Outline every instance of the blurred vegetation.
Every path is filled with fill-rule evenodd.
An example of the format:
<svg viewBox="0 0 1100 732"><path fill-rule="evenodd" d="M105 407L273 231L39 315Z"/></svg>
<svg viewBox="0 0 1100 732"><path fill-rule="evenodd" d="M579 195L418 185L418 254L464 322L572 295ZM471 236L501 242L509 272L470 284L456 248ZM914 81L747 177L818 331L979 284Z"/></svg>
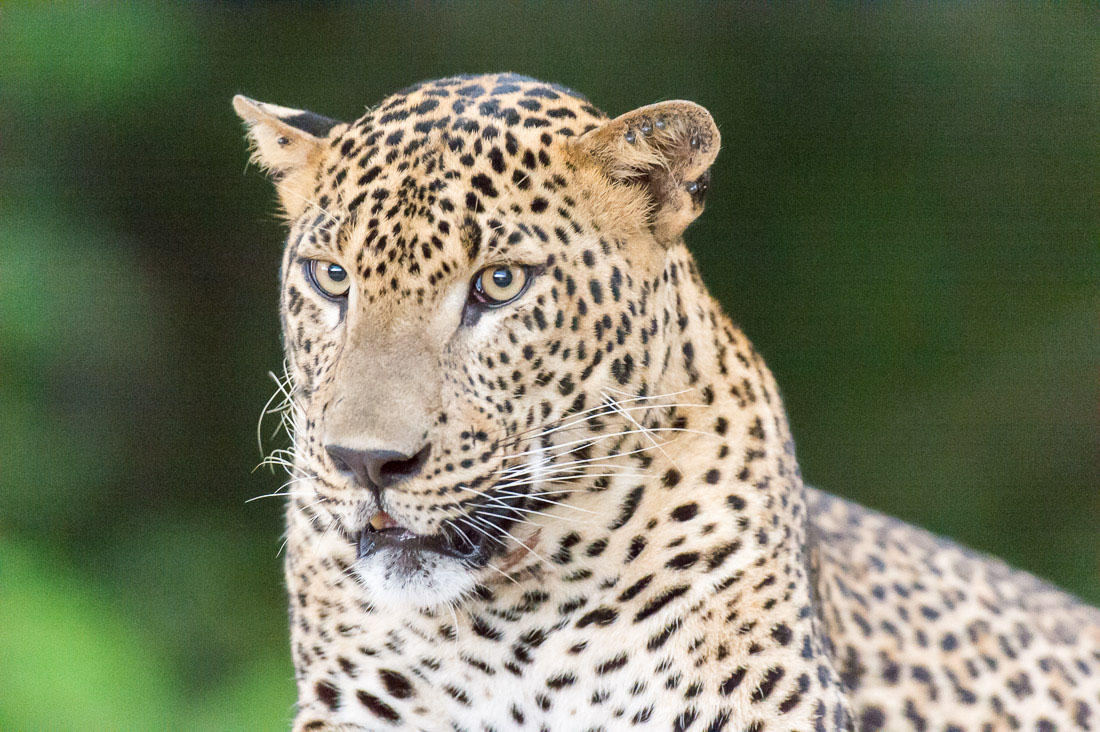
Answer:
<svg viewBox="0 0 1100 732"><path fill-rule="evenodd" d="M281 508L274 500L244 503L279 486L280 476L257 471L256 420L281 361L275 299L281 234L269 185L246 167L246 146L228 100L236 92L345 119L411 81L463 72L511 70L573 86L613 115L662 98L690 98L711 108L725 137L707 212L688 234L710 284L768 359L784 390L806 477L817 485L953 536L1100 602L1100 481L1097 474L1100 271L1100 86L1100 36L1095 5L993 5L814 8L603 2L571 5L499 3L393 6L6 4L0 10L0 659L0 729L279 729L292 717L293 676L288 657L280 562Z"/></svg>

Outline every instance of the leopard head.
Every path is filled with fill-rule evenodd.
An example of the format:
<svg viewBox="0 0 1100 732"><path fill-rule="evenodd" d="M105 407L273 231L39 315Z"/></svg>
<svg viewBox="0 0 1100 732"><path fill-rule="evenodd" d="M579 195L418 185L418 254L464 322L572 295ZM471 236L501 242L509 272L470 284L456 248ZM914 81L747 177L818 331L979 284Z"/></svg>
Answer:
<svg viewBox="0 0 1100 732"><path fill-rule="evenodd" d="M256 160L274 179L289 231L282 267L281 313L290 381L294 480L292 505L346 540L355 574L376 605L428 607L452 603L531 557L541 532L575 522L579 510L595 512L612 499L624 454L645 453L646 424L655 425L669 389L669 357L676 345L675 279L689 276L680 234L700 212L720 135L707 111L682 100L654 104L611 119L569 89L509 74L451 78L423 83L391 96L350 124L237 96L233 105L247 125Z"/></svg>

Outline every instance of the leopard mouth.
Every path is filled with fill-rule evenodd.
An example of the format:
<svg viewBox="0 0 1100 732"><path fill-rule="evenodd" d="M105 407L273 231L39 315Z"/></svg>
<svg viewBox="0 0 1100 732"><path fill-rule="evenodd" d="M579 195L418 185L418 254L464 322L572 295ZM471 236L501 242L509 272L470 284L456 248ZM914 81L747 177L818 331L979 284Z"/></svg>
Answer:
<svg viewBox="0 0 1100 732"><path fill-rule="evenodd" d="M358 560L364 560L384 550L395 550L400 558L407 559L409 564L416 564L419 556L425 553L432 553L458 560L471 565L482 565L488 558L485 543L467 538L457 532L445 530L435 535L418 534L399 524L384 510L375 514L355 538Z"/></svg>
<svg viewBox="0 0 1100 732"><path fill-rule="evenodd" d="M399 564L411 572L420 566L425 555L433 554L459 561L471 569L484 567L494 554L504 552L511 527L522 519L523 505L526 499L521 493L512 492L507 498L495 497L490 490L482 499L467 505L465 517L445 520L438 534L419 534L402 525L384 510L376 512L357 535L352 537L356 547L356 559L362 561L388 549Z"/></svg>

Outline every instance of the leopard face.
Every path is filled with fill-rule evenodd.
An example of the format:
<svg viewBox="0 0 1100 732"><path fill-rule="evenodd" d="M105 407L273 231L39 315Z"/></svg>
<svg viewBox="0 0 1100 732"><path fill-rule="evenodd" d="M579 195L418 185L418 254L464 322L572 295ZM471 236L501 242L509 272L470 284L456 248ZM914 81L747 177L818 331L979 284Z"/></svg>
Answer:
<svg viewBox="0 0 1100 732"><path fill-rule="evenodd" d="M684 101L652 105L611 120L570 90L509 74L427 82L392 96L350 124L238 97L234 104L250 128L258 159L275 177L290 229L282 268L281 309L293 399L293 471L301 486L294 505L355 549L354 573L375 605L430 607L455 603L535 551L543 527L574 520L586 504L600 505L600 470L613 470L613 458L649 418L671 331L667 261L672 243L701 210L708 169L718 150L718 133L706 110ZM583 492L564 488L580 475L595 476Z"/></svg>

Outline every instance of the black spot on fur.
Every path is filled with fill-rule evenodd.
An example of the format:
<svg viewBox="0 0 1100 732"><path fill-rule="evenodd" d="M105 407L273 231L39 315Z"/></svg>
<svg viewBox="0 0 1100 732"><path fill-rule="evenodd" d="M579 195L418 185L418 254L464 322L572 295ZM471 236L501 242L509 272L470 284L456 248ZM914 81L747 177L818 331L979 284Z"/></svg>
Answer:
<svg viewBox="0 0 1100 732"><path fill-rule="evenodd" d="M654 597L634 616L634 623L640 622L660 611L671 602L680 597L690 589L690 585L680 585L665 590Z"/></svg>
<svg viewBox="0 0 1100 732"><path fill-rule="evenodd" d="M471 178L471 185L484 195L490 198L494 198L498 196L499 192L494 185L491 178L487 175L483 173L479 173Z"/></svg>
<svg viewBox="0 0 1100 732"><path fill-rule="evenodd" d="M319 700L327 707L331 710L335 710L339 706L340 698L339 690L330 682L326 680L320 680L315 685L315 692Z"/></svg>
<svg viewBox="0 0 1100 732"><path fill-rule="evenodd" d="M611 624L618 618L618 611L610 607L602 606L586 614L579 619L576 624L576 628L583 628L589 625L606 626Z"/></svg>
<svg viewBox="0 0 1100 732"><path fill-rule="evenodd" d="M723 682L719 688L720 692L724 695L728 695L734 691L740 684L743 680L747 672L747 668L742 666L734 670Z"/></svg>
<svg viewBox="0 0 1100 732"><path fill-rule="evenodd" d="M644 490L644 485L639 485L630 491L620 507L619 515L616 519L609 527L610 530L616 530L623 527L633 516L641 500Z"/></svg>
<svg viewBox="0 0 1100 732"><path fill-rule="evenodd" d="M679 506L671 512L671 516L674 520L682 522L688 521L694 518L699 513L699 508L697 503L690 503Z"/></svg>
<svg viewBox="0 0 1100 732"><path fill-rule="evenodd" d="M357 698L362 705L378 718L395 725L401 722L401 716L390 706L377 697L363 690L356 691Z"/></svg>
<svg viewBox="0 0 1100 732"><path fill-rule="evenodd" d="M407 678L401 674L395 671L387 669L383 669L379 671L379 676L388 693L395 698L400 699L406 699L413 695L413 689L411 684Z"/></svg>

